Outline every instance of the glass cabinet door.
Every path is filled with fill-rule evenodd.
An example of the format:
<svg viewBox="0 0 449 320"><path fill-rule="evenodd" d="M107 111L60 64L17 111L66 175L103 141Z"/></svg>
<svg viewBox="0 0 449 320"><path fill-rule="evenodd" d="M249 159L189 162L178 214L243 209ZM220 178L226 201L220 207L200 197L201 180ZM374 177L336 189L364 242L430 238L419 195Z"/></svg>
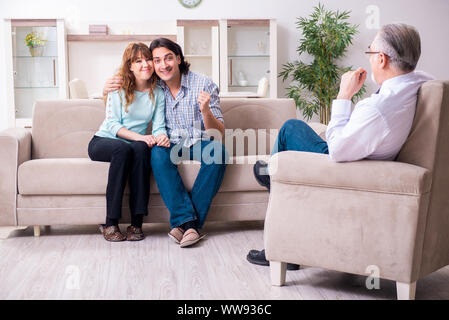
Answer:
<svg viewBox="0 0 449 320"><path fill-rule="evenodd" d="M36 100L50 100L58 98L58 52L56 27L12 27L13 70L14 80L14 95L16 119L32 118L32 106Z"/></svg>
<svg viewBox="0 0 449 320"><path fill-rule="evenodd" d="M270 79L270 58L269 49L270 43L269 30L269 26L246 26L237 25L233 26L228 26L228 69L229 91L234 92L245 91L256 92L258 85L262 78Z"/></svg>
<svg viewBox="0 0 449 320"><path fill-rule="evenodd" d="M220 40L221 46L220 50L221 68L220 72L221 90L221 97L256 97L261 98L266 97L277 98L277 68L276 23L274 19L255 19L251 20L239 19L233 19L231 20L220 20Z"/></svg>
<svg viewBox="0 0 449 320"><path fill-rule="evenodd" d="M211 78L219 86L219 39L218 20L177 20L177 41L183 51L185 59L190 63L190 70L196 72L203 74Z"/></svg>
<svg viewBox="0 0 449 320"><path fill-rule="evenodd" d="M67 60L65 24L63 19L5 19L4 23L6 34L5 42L6 63L5 67L6 75L8 122L8 127L30 127L32 122L33 106L37 100L54 100L67 98Z"/></svg>

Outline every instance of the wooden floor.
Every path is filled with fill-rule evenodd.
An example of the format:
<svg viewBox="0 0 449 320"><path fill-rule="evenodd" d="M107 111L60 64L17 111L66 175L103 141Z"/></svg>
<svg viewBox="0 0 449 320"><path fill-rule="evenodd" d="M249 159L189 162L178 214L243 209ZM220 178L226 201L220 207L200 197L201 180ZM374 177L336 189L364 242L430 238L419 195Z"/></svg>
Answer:
<svg viewBox="0 0 449 320"><path fill-rule="evenodd" d="M271 287L268 267L255 266L246 261L246 255L249 249L259 249L263 247L263 222L228 222L207 224L204 231L209 235L195 247L182 249L167 237L168 225L158 224L144 225L145 241L113 243L105 241L95 226L57 226L42 228L41 237L33 237L33 227L13 232L6 240L0 240L0 299L226 299L364 299L396 299L396 287L393 281L381 280L379 290L368 290L365 286L366 277L304 266L300 271L287 271L286 287ZM417 282L416 299L449 299L449 267L445 267Z"/></svg>

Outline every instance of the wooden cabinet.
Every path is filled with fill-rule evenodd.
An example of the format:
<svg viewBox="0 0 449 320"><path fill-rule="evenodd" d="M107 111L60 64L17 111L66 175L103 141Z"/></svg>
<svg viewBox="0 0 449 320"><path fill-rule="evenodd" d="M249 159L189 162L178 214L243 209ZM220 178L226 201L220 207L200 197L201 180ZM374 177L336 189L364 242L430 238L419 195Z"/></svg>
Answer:
<svg viewBox="0 0 449 320"><path fill-rule="evenodd" d="M68 97L67 80L67 67L66 34L64 20L58 19L40 19L26 20L4 19L6 42L5 48L6 60L8 127L31 127L34 101L39 100L64 99ZM33 36L35 42L29 43ZM27 37L29 42L27 46Z"/></svg>

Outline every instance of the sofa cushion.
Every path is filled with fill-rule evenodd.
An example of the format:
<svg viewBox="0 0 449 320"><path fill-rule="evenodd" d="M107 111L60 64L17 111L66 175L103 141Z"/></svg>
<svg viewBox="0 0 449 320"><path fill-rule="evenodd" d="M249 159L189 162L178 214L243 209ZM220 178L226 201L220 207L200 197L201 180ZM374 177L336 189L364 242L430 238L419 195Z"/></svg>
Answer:
<svg viewBox="0 0 449 320"><path fill-rule="evenodd" d="M33 111L32 138L32 159L69 158L78 158L87 157L87 145L100 126L105 116L105 110L104 101L97 99L69 99L65 100L42 100L36 101ZM293 99L267 99L233 98L221 100L220 104L227 130L238 129L244 131L248 129L262 129L269 133L271 129L279 129L287 119L296 118L296 107Z"/></svg>
<svg viewBox="0 0 449 320"><path fill-rule="evenodd" d="M18 185L19 193L23 195L94 195L105 194L109 167L109 163L93 161L87 158L58 158L54 159L37 159L24 162L19 168L18 173ZM261 159L268 160L269 156L249 156L245 157L231 157L231 164L228 164L223 182L219 191L221 192L244 191L261 191L266 190L257 183L253 176L253 172L252 167L256 160ZM200 168L200 163L196 161L183 161L179 166L179 172L187 189L190 191ZM157 186L151 175L150 186L151 193L159 193ZM124 193L129 193L128 188Z"/></svg>
<svg viewBox="0 0 449 320"><path fill-rule="evenodd" d="M39 100L35 102L33 113L32 136L32 159L55 158L75 158L88 157L87 150L88 143L100 126L105 117L105 110L104 101L97 99L69 99L65 100L51 100L47 101Z"/></svg>

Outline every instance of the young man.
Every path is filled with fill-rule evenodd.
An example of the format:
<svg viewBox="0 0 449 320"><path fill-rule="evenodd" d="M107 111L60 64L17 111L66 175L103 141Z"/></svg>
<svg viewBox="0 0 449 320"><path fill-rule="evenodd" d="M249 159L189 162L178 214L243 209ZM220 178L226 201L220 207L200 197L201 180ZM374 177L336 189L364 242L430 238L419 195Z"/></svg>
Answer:
<svg viewBox="0 0 449 320"><path fill-rule="evenodd" d="M421 51L420 37L418 31L413 27L403 24L390 24L382 27L365 53L369 55L372 79L381 87L378 92L359 102L351 114L351 99L360 89L366 79L367 72L361 68L346 73L342 76L339 93L337 99L333 101L331 119L326 132L326 141L322 140L308 125L299 120L288 120L281 129L272 153L290 150L297 151L304 151L328 154L332 160L337 162L354 161L362 159L394 160L407 138L411 128L414 117L418 90L425 81L432 80L430 76L422 72L414 71L419 59ZM267 164L263 162L257 162L254 167L254 173L257 181L270 189L270 178L267 174ZM270 265L266 259L264 250L251 250L246 257L249 262L260 265Z"/></svg>
<svg viewBox="0 0 449 320"><path fill-rule="evenodd" d="M222 143L209 139L204 131L213 129L223 135L225 130L221 109L219 104L218 87L212 80L200 74L189 71L190 64L185 61L180 46L171 40L164 38L160 38L153 41L150 46L153 57L154 70L161 80L159 83L165 93L166 105L165 115L166 127L170 140L170 147L164 147L159 142L152 148L151 155L152 170L162 197L170 213L171 230L168 235L183 248L198 242L202 237L198 230L202 228L208 213L210 205L222 182L226 166L226 152ZM201 167L190 194L186 189L176 166L180 158L201 161ZM120 88L122 81L121 77L116 76L108 80L103 91L106 93Z"/></svg>

